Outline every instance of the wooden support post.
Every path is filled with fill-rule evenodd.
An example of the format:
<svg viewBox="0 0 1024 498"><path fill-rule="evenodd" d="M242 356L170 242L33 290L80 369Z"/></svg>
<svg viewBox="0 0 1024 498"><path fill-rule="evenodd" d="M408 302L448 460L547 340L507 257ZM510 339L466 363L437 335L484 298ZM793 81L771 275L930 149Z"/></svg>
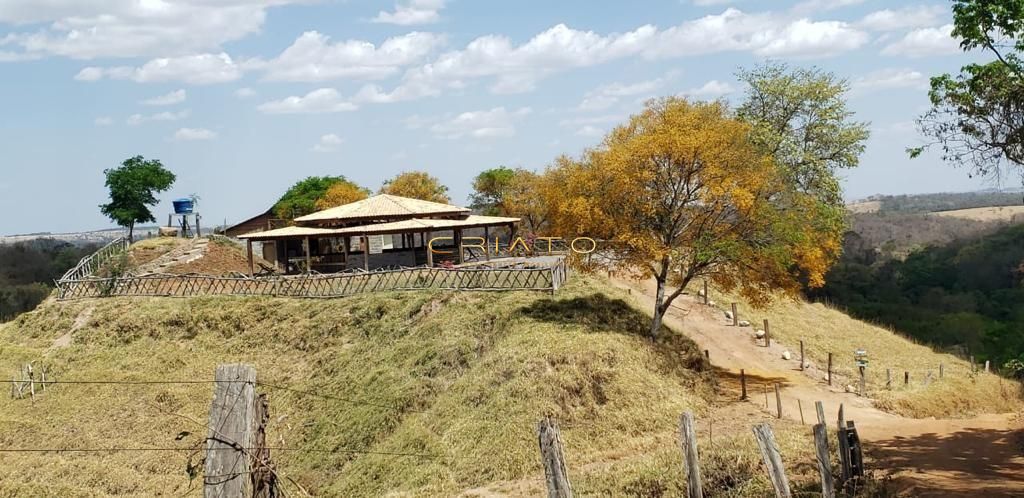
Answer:
<svg viewBox="0 0 1024 498"><path fill-rule="evenodd" d="M804 341L800 339L800 370L803 371L805 370L805 354Z"/></svg>
<svg viewBox="0 0 1024 498"><path fill-rule="evenodd" d="M803 414L802 406L802 402L799 398L798 401L798 409L800 414L801 424L801 425L805 425L804 412Z"/></svg>
<svg viewBox="0 0 1024 498"><path fill-rule="evenodd" d="M778 383L775 383L774 386L775 395L777 408L777 418L782 419L782 407L780 391L780 387Z"/></svg>
<svg viewBox="0 0 1024 498"><path fill-rule="evenodd" d="M747 400L747 389L745 373L744 369L741 369L740 372L741 396L740 400Z"/></svg>
<svg viewBox="0 0 1024 498"><path fill-rule="evenodd" d="M345 270L349 269L348 268L349 256L350 236L345 236L341 239L343 239L343 260L345 264Z"/></svg>
<svg viewBox="0 0 1024 498"><path fill-rule="evenodd" d="M892 380L891 369L887 368L886 371L886 382L885 387L887 390L891 390L892 384ZM940 376L941 374L941 368L940 370Z"/></svg>
<svg viewBox="0 0 1024 498"><path fill-rule="evenodd" d="M252 365L238 364L218 365L215 372L214 398L211 405L208 423L209 431L206 442L206 454L204 468L204 497L232 498L252 495L250 454L257 430L255 385L257 372Z"/></svg>
<svg viewBox="0 0 1024 498"><path fill-rule="evenodd" d="M703 295L704 304L707 305L709 304L709 288L707 279L703 279L703 285L704 297Z"/></svg>
<svg viewBox="0 0 1024 498"><path fill-rule="evenodd" d="M464 257L462 243L462 230L457 228L454 232L454 242L456 254L456 264L462 264L464 261Z"/></svg>
<svg viewBox="0 0 1024 498"><path fill-rule="evenodd" d="M696 433L695 435L693 414L690 412L684 412L681 417L680 422L680 442L682 450L684 463L686 470L686 478L688 494L688 498L703 498L699 465L699 460Z"/></svg>
<svg viewBox="0 0 1024 498"><path fill-rule="evenodd" d="M822 423L817 423L813 429L818 468L821 479L822 498L835 498L835 488L833 475L831 473L827 436L826 424Z"/></svg>
<svg viewBox="0 0 1024 498"><path fill-rule="evenodd" d="M362 235L362 244L364 264L364 270L369 272L369 256L370 246L369 239L367 235Z"/></svg>
<svg viewBox="0 0 1024 498"><path fill-rule="evenodd" d="M308 236L304 238L304 250L306 266L306 273L310 273L312 271L311 262L311 246L310 239Z"/></svg>
<svg viewBox="0 0 1024 498"><path fill-rule="evenodd" d="M753 431L759 447L777 498L790 498L792 497L779 449L770 426L766 422L753 427Z"/></svg>
<svg viewBox="0 0 1024 498"><path fill-rule="evenodd" d="M484 237L485 259L490 262L491 255L490 250L490 246L488 242L489 240L489 228L485 226L484 229Z"/></svg>
<svg viewBox="0 0 1024 498"><path fill-rule="evenodd" d="M731 306L733 326L738 326L739 321L738 316L738 310L737 303L732 303Z"/></svg>
<svg viewBox="0 0 1024 498"><path fill-rule="evenodd" d="M426 247L427 257L427 267L433 267L433 253L431 249L432 244L430 244L432 239L432 234L431 230L426 232L427 243Z"/></svg>
<svg viewBox="0 0 1024 498"><path fill-rule="evenodd" d="M763 323L765 334L765 342L764 346L769 348L771 340L771 336L768 319L763 319Z"/></svg>
<svg viewBox="0 0 1024 498"><path fill-rule="evenodd" d="M249 271L249 275L252 276L254 275L254 262L252 242L251 239L246 239L247 247L247 259Z"/></svg>
<svg viewBox="0 0 1024 498"><path fill-rule="evenodd" d="M832 387L832 374L833 354L829 351L827 362L827 377L828 385Z"/></svg>
<svg viewBox="0 0 1024 498"><path fill-rule="evenodd" d="M558 426L552 419L546 417L538 423L538 438L545 474L545 478L549 498L572 498L573 494L568 477Z"/></svg>
<svg viewBox="0 0 1024 498"><path fill-rule="evenodd" d="M409 239L408 240L408 246L412 261L411 266L416 266L415 241L415 233L410 233L402 237Z"/></svg>

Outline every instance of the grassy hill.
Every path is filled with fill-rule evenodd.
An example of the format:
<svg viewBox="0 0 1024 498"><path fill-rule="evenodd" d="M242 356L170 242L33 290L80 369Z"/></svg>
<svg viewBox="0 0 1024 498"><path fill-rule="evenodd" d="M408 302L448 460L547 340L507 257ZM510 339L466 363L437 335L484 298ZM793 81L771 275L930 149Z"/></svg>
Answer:
<svg viewBox="0 0 1024 498"><path fill-rule="evenodd" d="M321 496L400 496L483 495L491 491L536 495L544 488L534 433L538 419L548 413L561 422L575 486L584 494L677 496L684 492L676 432L677 416L687 408L705 418L714 397L713 379L692 343L670 332L656 345L643 338L647 318L599 280L578 276L555 298L540 293L393 293L330 301L270 298L120 299L50 302L0 328L0 372L9 379L24 361L48 365L57 380L209 380L217 363L248 362L257 365L260 382L323 394L330 399L261 386L270 396L271 419L268 440L273 446L297 449L272 452L290 495L301 495L297 486ZM14 400L0 405L0 448L187 447L201 442L213 386L203 384L110 385L57 384L35 400ZM191 481L186 472L190 452L141 452L0 454L6 477L0 481L0 495L118 496L164 494L199 496L202 478ZM746 418L740 430L722 432L706 459L705 479L719 489L715 496L752 496L768 489ZM781 421L775 426L798 486L814 486L808 431Z"/></svg>

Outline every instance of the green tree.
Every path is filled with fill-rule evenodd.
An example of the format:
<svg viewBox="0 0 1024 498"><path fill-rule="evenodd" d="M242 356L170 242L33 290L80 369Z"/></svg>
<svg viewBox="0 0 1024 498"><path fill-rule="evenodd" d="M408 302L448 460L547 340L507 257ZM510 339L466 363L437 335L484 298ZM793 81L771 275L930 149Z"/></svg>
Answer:
<svg viewBox="0 0 1024 498"><path fill-rule="evenodd" d="M965 51L980 50L995 58L990 62L965 64L956 76L945 74L932 78L929 94L931 109L918 119L918 129L929 140L924 146L907 149L912 158L932 147L938 147L944 160L956 166L968 168L970 174L1000 178L1008 167L1018 170L1024 176L1024 107L1024 60L1020 57L1024 49L1024 2L1016 0L953 0L953 36L961 39L960 47Z"/></svg>
<svg viewBox="0 0 1024 498"><path fill-rule="evenodd" d="M448 195L448 187L442 184L439 179L422 171L408 171L399 174L393 178L386 181L380 189L380 193L446 204L450 202Z"/></svg>
<svg viewBox="0 0 1024 498"><path fill-rule="evenodd" d="M274 213L281 219L289 220L317 211L317 201L323 198L331 187L339 183L348 182L344 176L311 176L297 182L285 192L273 207Z"/></svg>
<svg viewBox="0 0 1024 498"><path fill-rule="evenodd" d="M102 213L119 225L127 228L129 240L133 238L133 231L135 223L155 222L156 220L149 208L157 202L155 194L168 190L177 177L164 167L159 160L147 160L141 156L135 156L124 161L120 167L103 170L106 178L105 183L109 190L110 202L99 206Z"/></svg>
<svg viewBox="0 0 1024 498"><path fill-rule="evenodd" d="M504 166L499 167L486 170L477 175L472 183L474 191L470 196L471 203L470 207L485 215L494 216L507 214L507 207L504 202L518 171Z"/></svg>

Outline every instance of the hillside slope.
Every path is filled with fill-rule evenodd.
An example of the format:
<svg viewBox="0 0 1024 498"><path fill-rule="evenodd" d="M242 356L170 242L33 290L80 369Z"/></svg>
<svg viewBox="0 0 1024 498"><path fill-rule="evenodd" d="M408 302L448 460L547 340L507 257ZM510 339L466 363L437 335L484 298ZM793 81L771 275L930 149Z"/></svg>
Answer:
<svg viewBox="0 0 1024 498"><path fill-rule="evenodd" d="M555 297L537 293L393 293L338 300L309 300L264 298L114 299L52 302L0 328L0 372L9 379L24 361L48 366L56 380L153 380L192 381L210 379L217 363L248 362L257 365L261 391L269 393L271 417L267 440L277 449L272 454L289 494L331 496L537 495L544 489L535 436L536 420L549 413L561 423L574 483L579 493L622 496L685 495L675 426L682 410L695 410L703 424L712 412L713 383L703 358L688 339L666 331L666 339L654 345L642 337L649 318L623 301L623 293L600 280L578 276ZM186 448L201 443L212 390L211 384L56 384L33 401L22 399L0 404L0 448ZM186 451L0 453L5 476L0 482L0 495L123 496L201 494L201 477L190 481L185 466L198 460ZM709 496L758 496L768 490L749 428L759 416L730 416L735 430L715 428L715 450L705 456L705 481L716 490ZM774 423L797 489L808 489L814 476L807 430L784 420Z"/></svg>

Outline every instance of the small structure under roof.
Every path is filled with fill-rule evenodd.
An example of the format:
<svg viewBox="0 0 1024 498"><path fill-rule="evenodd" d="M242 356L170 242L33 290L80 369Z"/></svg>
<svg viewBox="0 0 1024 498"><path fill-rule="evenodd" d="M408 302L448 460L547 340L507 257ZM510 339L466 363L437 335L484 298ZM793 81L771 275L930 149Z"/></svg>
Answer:
<svg viewBox="0 0 1024 498"><path fill-rule="evenodd" d="M307 271L332 272L361 267L367 271L372 267L434 265L432 247L452 255L453 263L463 263L466 251L461 250L464 231L473 230L490 242L490 228L506 228L509 241L514 235L519 218L472 215L468 208L384 194L296 218L293 226L249 233L237 236L248 243L251 269L253 241L263 242L263 258L290 272ZM489 259L491 243L487 243L482 255L470 254ZM435 236L439 239L435 245L430 242ZM349 258L355 254L362 254L361 258Z"/></svg>

